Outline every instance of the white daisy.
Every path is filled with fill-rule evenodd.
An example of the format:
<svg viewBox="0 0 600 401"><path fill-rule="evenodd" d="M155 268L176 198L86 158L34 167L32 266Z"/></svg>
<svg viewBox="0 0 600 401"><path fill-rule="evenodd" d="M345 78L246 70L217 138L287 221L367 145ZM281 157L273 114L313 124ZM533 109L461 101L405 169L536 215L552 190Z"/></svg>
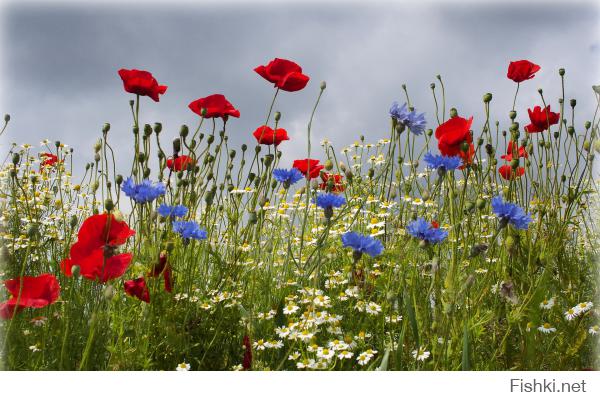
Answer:
<svg viewBox="0 0 600 401"><path fill-rule="evenodd" d="M431 353L424 348L422 346L417 350L412 351L412 355L416 360L420 361L424 361L429 358L430 354Z"/></svg>
<svg viewBox="0 0 600 401"><path fill-rule="evenodd" d="M538 330L543 333L547 334L552 333L556 331L556 328L552 327L549 323L544 323L544 324L538 327Z"/></svg>
<svg viewBox="0 0 600 401"><path fill-rule="evenodd" d="M548 299L544 299L540 304L540 308L543 309L549 310L550 309L554 306L555 302L555 300L553 296L552 298Z"/></svg>
<svg viewBox="0 0 600 401"><path fill-rule="evenodd" d="M178 364L175 370L178 371L189 371L191 367L190 364L186 363L187 362L183 362L179 364Z"/></svg>
<svg viewBox="0 0 600 401"><path fill-rule="evenodd" d="M600 327L598 325L594 325L589 328L588 333L594 336L598 334L600 331Z"/></svg>

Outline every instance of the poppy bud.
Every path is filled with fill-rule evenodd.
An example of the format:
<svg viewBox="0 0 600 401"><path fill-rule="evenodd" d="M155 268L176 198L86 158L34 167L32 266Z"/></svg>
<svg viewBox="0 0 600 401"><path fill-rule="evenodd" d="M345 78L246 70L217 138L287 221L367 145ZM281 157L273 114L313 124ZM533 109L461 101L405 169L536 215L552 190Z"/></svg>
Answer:
<svg viewBox="0 0 600 401"><path fill-rule="evenodd" d="M427 129L426 134L427 136L431 137L433 134L433 130L431 129Z"/></svg>
<svg viewBox="0 0 600 401"><path fill-rule="evenodd" d="M518 131L519 127L519 123L517 122L513 122L511 125L510 130L513 131Z"/></svg>
<svg viewBox="0 0 600 401"><path fill-rule="evenodd" d="M517 112L513 110L509 112L509 117L512 121L513 120L516 118L517 114Z"/></svg>
<svg viewBox="0 0 600 401"><path fill-rule="evenodd" d="M461 150L464 152L468 152L470 146L468 142L467 141L463 141L461 144Z"/></svg>
<svg viewBox="0 0 600 401"><path fill-rule="evenodd" d="M4 117L5 124L6 122L7 124L10 120L10 116L9 114L5 114Z"/></svg>
<svg viewBox="0 0 600 401"><path fill-rule="evenodd" d="M451 108L450 111L450 117L453 118L458 116L458 113L456 108Z"/></svg>
<svg viewBox="0 0 600 401"><path fill-rule="evenodd" d="M108 301L112 300L113 299L116 292L115 291L114 287L111 285L107 285L104 290L103 294L105 299Z"/></svg>
<svg viewBox="0 0 600 401"><path fill-rule="evenodd" d="M431 82L430 87L432 90L435 89L436 86L435 83L432 83Z"/></svg>
<svg viewBox="0 0 600 401"><path fill-rule="evenodd" d="M143 173L144 179L149 178L149 177L151 173L151 169L147 167L145 169L144 167Z"/></svg>
<svg viewBox="0 0 600 401"><path fill-rule="evenodd" d="M142 163L146 160L146 156L143 152L139 152L137 156L138 161L141 163Z"/></svg>
<svg viewBox="0 0 600 401"><path fill-rule="evenodd" d="M591 148L591 144L589 140L585 140L583 144L583 147L585 151L589 152Z"/></svg>
<svg viewBox="0 0 600 401"><path fill-rule="evenodd" d="M269 166L270 166L274 158L275 157L271 154L267 154L264 158L264 165L268 167Z"/></svg>
<svg viewBox="0 0 600 401"><path fill-rule="evenodd" d="M492 99L492 94L490 93L486 93L483 97L484 104L485 103L489 103Z"/></svg>
<svg viewBox="0 0 600 401"><path fill-rule="evenodd" d="M98 189L99 185L98 181L94 181L96 182L93 182L91 188L94 193L97 189Z"/></svg>
<svg viewBox="0 0 600 401"><path fill-rule="evenodd" d="M559 74L560 76L564 76L565 74L565 70L564 68L560 68L559 70Z"/></svg>
<svg viewBox="0 0 600 401"><path fill-rule="evenodd" d="M145 136L150 136L152 132L152 128L149 124L145 124L144 127L144 131L143 131Z"/></svg>
<svg viewBox="0 0 600 401"><path fill-rule="evenodd" d="M423 190L422 197L423 201L426 201L430 199L430 195L429 191L425 190L424 192Z"/></svg>
<svg viewBox="0 0 600 401"><path fill-rule="evenodd" d="M542 88L538 88L538 90L537 90L539 94L543 94L543 89Z"/></svg>
<svg viewBox="0 0 600 401"><path fill-rule="evenodd" d="M469 201L468 200L465 204L465 208L468 213L472 212L475 207L475 204L473 202Z"/></svg>
<svg viewBox="0 0 600 401"><path fill-rule="evenodd" d="M55 145L58 149L61 145L61 142L60 141L56 141L55 144Z"/></svg>
<svg viewBox="0 0 600 401"><path fill-rule="evenodd" d="M279 121L281 117L281 113L278 111L276 111L274 115L274 119L276 123L277 122Z"/></svg>
<svg viewBox="0 0 600 401"><path fill-rule="evenodd" d="M322 91L326 89L326 83L327 82L323 81L320 83L320 87L321 91Z"/></svg>
<svg viewBox="0 0 600 401"><path fill-rule="evenodd" d="M12 157L12 162L15 166L16 165L20 162L20 155L18 153L14 153Z"/></svg>
<svg viewBox="0 0 600 401"><path fill-rule="evenodd" d="M399 135L403 133L405 129L405 125L401 122L398 122L395 128L397 134Z"/></svg>
<svg viewBox="0 0 600 401"><path fill-rule="evenodd" d="M512 168L513 169L517 169L517 168L519 165L519 159L517 158L515 158L511 160L510 164Z"/></svg>
<svg viewBox="0 0 600 401"><path fill-rule="evenodd" d="M515 238L513 236L509 235L505 238L504 244L507 249L509 251L513 249L516 244Z"/></svg>
<svg viewBox="0 0 600 401"><path fill-rule="evenodd" d="M94 157L95 162L98 163L100 160L100 156L97 152Z"/></svg>
<svg viewBox="0 0 600 401"><path fill-rule="evenodd" d="M485 145L486 153L491 156L493 153L494 149L492 145L488 143L488 144Z"/></svg>
<svg viewBox="0 0 600 401"><path fill-rule="evenodd" d="M570 99L570 105L573 109L576 105L576 99Z"/></svg>
<svg viewBox="0 0 600 401"><path fill-rule="evenodd" d="M103 134L105 134L105 135L109 132L110 128L111 127L109 123L108 122L104 124L102 130Z"/></svg>
<svg viewBox="0 0 600 401"><path fill-rule="evenodd" d="M78 219L76 215L73 215L70 220L70 225L71 229L73 229L77 226L78 222Z"/></svg>
<svg viewBox="0 0 600 401"><path fill-rule="evenodd" d="M569 126L567 130L568 134L572 136L574 135L575 131L574 127L573 126Z"/></svg>
<svg viewBox="0 0 600 401"><path fill-rule="evenodd" d="M374 169L372 168L371 167L368 171L368 176L369 178L373 178L374 174Z"/></svg>
<svg viewBox="0 0 600 401"><path fill-rule="evenodd" d="M114 201L113 203L112 199L108 198L109 199L106 199L104 203L105 209L106 210L109 212L113 210L114 208Z"/></svg>
<svg viewBox="0 0 600 401"><path fill-rule="evenodd" d="M74 278L78 278L80 273L80 266L78 265L73 265L71 268L71 273Z"/></svg>

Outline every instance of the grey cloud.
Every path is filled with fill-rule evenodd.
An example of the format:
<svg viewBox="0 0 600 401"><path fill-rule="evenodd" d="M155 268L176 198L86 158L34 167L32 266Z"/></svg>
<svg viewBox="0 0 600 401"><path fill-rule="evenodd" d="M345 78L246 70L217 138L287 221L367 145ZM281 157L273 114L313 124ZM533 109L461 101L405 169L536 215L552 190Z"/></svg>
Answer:
<svg viewBox="0 0 600 401"><path fill-rule="evenodd" d="M131 117L127 101L132 97L124 92L117 71L121 67L147 69L170 88L157 104L148 99L142 103L142 122L163 121L166 138L175 135L181 123L195 128L198 118L186 108L189 101L214 93L223 93L242 113L241 119L228 122L229 135L235 146L252 143L251 132L263 123L274 89L251 70L274 57L290 58L301 64L312 81L303 92L280 94L275 108L283 113L282 123L293 139L282 145L286 163L305 154L306 125L321 79L329 83L315 120L313 145L327 136L339 148L353 142L362 133L372 142L388 134L389 124L387 112L392 101L405 99L400 85L407 83L412 103L425 113L434 128L433 100L429 86L439 72L445 80L449 106L456 106L462 115L475 115L475 129L482 127L482 94L493 91L492 118L506 124L516 85L505 78L508 61L527 57L543 67L534 80L522 84L517 109L523 124L527 118L526 108L541 103L536 88L543 87L546 98L556 109L559 90L558 67L567 68L567 98L578 98L577 117L591 119L595 105L590 85L598 83L598 53L589 49L597 46L598 10L594 4L578 4L567 7L555 4L478 6L464 3L449 5L420 5L416 2L408 5L282 5L272 4L212 6L38 6L10 4L4 8L4 67L2 109L12 115L11 127L2 142L36 143L43 138L58 139L75 146L81 164L91 157L91 145L99 135L103 122L112 122L111 141L119 148L118 163L126 167L131 156Z"/></svg>

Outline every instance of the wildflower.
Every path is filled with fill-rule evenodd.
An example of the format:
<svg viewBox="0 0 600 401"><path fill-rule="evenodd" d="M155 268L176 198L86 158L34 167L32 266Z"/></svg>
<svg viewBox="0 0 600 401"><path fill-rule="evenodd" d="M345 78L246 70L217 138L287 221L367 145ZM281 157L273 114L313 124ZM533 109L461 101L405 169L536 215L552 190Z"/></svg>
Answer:
<svg viewBox="0 0 600 401"><path fill-rule="evenodd" d="M554 297L553 297L548 300L549 299L544 299L540 304L540 308L543 309L549 310L550 309L554 306L555 302L555 301Z"/></svg>
<svg viewBox="0 0 600 401"><path fill-rule="evenodd" d="M278 146L282 141L289 140L286 129L281 128L273 129L268 126L264 125L259 127L254 131L253 135L256 139L259 144L268 145L273 145Z"/></svg>
<svg viewBox="0 0 600 401"><path fill-rule="evenodd" d="M396 119L397 122L410 129L410 131L417 135L421 135L424 131L426 126L426 121L424 117L424 113L417 114L416 110L409 111L406 102L401 106L399 106L398 102L394 101L389 111L392 118Z"/></svg>
<svg viewBox="0 0 600 401"><path fill-rule="evenodd" d="M412 353L413 358L414 358L418 361L424 361L429 358L430 354L430 352L425 349L425 348L421 346L418 350L413 350Z"/></svg>
<svg viewBox="0 0 600 401"><path fill-rule="evenodd" d="M598 335L598 334L600 331L600 327L598 325L594 325L589 328L588 333L594 336Z"/></svg>
<svg viewBox="0 0 600 401"><path fill-rule="evenodd" d="M513 180L520 177L524 175L525 171L524 167L520 167L514 168L510 165L503 165L499 167L498 171L501 177L506 180Z"/></svg>
<svg viewBox="0 0 600 401"><path fill-rule="evenodd" d="M319 160L315 159L303 159L301 160L295 160L293 163L293 167L297 169L308 179L314 178L318 177L320 172L325 166L321 165Z"/></svg>
<svg viewBox="0 0 600 401"><path fill-rule="evenodd" d="M296 351L294 352L288 356L288 360L290 360L294 361L298 359L301 355L299 352Z"/></svg>
<svg viewBox="0 0 600 401"><path fill-rule="evenodd" d="M569 321L573 320L575 317L579 316L580 312L579 308L575 307L576 308L570 308L566 311L564 313L565 319Z"/></svg>
<svg viewBox="0 0 600 401"><path fill-rule="evenodd" d="M60 286L55 276L51 274L43 274L39 276L25 276L14 279L6 280L4 285L12 297L0 304L0 318L5 319L11 319L16 313L24 308L42 308L55 302L58 298L60 294Z"/></svg>
<svg viewBox="0 0 600 401"><path fill-rule="evenodd" d="M308 342L314 335L313 333L307 330L304 330L298 334L298 338L306 342Z"/></svg>
<svg viewBox="0 0 600 401"><path fill-rule="evenodd" d="M503 201L501 196L497 196L492 199L491 205L494 212L500 220L500 226L502 227L509 223L513 225L517 229L526 230L529 224L532 220L530 215L525 213L522 208L515 204Z"/></svg>
<svg viewBox="0 0 600 401"><path fill-rule="evenodd" d="M291 303L289 304L287 304L283 309L283 313L287 315L296 313L299 309L300 308L296 305Z"/></svg>
<svg viewBox="0 0 600 401"><path fill-rule="evenodd" d="M579 304L578 303L577 308L581 311L579 312L584 313L588 311L593 307L593 303L591 302L583 302Z"/></svg>
<svg viewBox="0 0 600 401"><path fill-rule="evenodd" d="M130 176L123 183L121 188L123 192L137 203L145 203L150 202L165 194L166 190L164 184L160 182L154 184L149 180L144 180L139 184L135 184Z"/></svg>
<svg viewBox="0 0 600 401"><path fill-rule="evenodd" d="M549 323L544 323L544 324L538 327L538 331L543 332L541 333L547 334L552 333L556 331L556 328L552 327Z"/></svg>
<svg viewBox="0 0 600 401"><path fill-rule="evenodd" d="M519 83L533 78L538 71L539 71L541 67L527 60L521 60L517 61L510 62L508 69L507 77L517 83Z"/></svg>
<svg viewBox="0 0 600 401"><path fill-rule="evenodd" d="M44 316L40 316L38 317L34 317L31 321L32 324L37 327L40 327L45 325L48 319Z"/></svg>
<svg viewBox="0 0 600 401"><path fill-rule="evenodd" d="M467 120L461 117L457 116L451 118L439 126L435 132L435 136L438 141L438 148L443 156L460 156L465 164L470 164L474 156L474 147L472 141L472 136L470 129L473 120L473 116Z"/></svg>
<svg viewBox="0 0 600 401"><path fill-rule="evenodd" d="M324 213L326 218L331 218L333 214L333 208L338 208L345 204L346 202L345 198L342 196L327 193L325 194L321 194L317 196L315 203L320 207L324 209Z"/></svg>
<svg viewBox="0 0 600 401"><path fill-rule="evenodd" d="M381 311L382 310L381 306L377 304L374 302L369 302L366 306L365 311L369 314L374 315L378 315Z"/></svg>
<svg viewBox="0 0 600 401"><path fill-rule="evenodd" d="M55 155L51 153L43 153L39 156L41 156L42 160L40 164L40 167L50 167L56 165L58 162L58 157Z"/></svg>
<svg viewBox="0 0 600 401"><path fill-rule="evenodd" d="M274 84L274 86L282 90L290 92L298 91L304 88L307 84L310 78L306 75L302 73L302 69L299 65L292 61L284 59L275 58L269 62L266 66L260 65L253 70L268 81Z"/></svg>
<svg viewBox="0 0 600 401"><path fill-rule="evenodd" d="M37 345L33 345L29 346L29 348L32 352L36 353L34 352L39 352L41 351L38 347Z"/></svg>
<svg viewBox="0 0 600 401"><path fill-rule="evenodd" d="M366 350L368 351L363 352L358 356L356 360L357 360L358 364L363 366L367 364L374 356L377 352L377 351L370 349Z"/></svg>
<svg viewBox="0 0 600 401"><path fill-rule="evenodd" d="M322 359L329 360L335 356L335 352L331 350L328 348L319 347L317 351L317 357Z"/></svg>
<svg viewBox="0 0 600 401"><path fill-rule="evenodd" d="M214 94L209 96L192 101L188 106L190 110L204 118L221 118L226 121L229 116L240 118L240 112L221 94Z"/></svg>
<svg viewBox="0 0 600 401"><path fill-rule="evenodd" d="M171 265L167 262L167 254L161 251L158 262L154 264L151 271L146 275L153 277L157 277L162 274L164 279L164 287L166 292L172 292L172 269Z"/></svg>
<svg viewBox="0 0 600 401"><path fill-rule="evenodd" d="M281 168L273 170L273 177L278 181L283 184L283 188L287 188L301 180L304 176L297 168L293 168L286 170Z"/></svg>
<svg viewBox="0 0 600 401"><path fill-rule="evenodd" d="M348 232L341 236L343 247L350 247L354 250L355 258L360 258L363 253L367 253L370 257L375 257L382 253L384 249L382 243L378 240L369 236L365 236L360 234L356 232Z"/></svg>
<svg viewBox="0 0 600 401"><path fill-rule="evenodd" d="M354 354L352 352L345 350L343 350L339 352L337 356L340 360L347 359L351 359Z"/></svg>
<svg viewBox="0 0 600 401"><path fill-rule="evenodd" d="M330 190L335 193L343 192L345 190L345 186L342 182L342 176L339 174L335 174L321 173L321 177L323 181L320 185L320 188L324 190Z"/></svg>
<svg viewBox="0 0 600 401"><path fill-rule="evenodd" d="M550 111L550 105L548 105L543 111L540 106L535 106L533 110L529 109L528 110L529 115L531 123L529 125L525 126L525 130L529 133L538 133L547 130L550 126L558 123L560 119L560 113L555 113Z"/></svg>
<svg viewBox="0 0 600 401"><path fill-rule="evenodd" d="M435 244L441 242L448 236L448 232L441 229L435 227L422 218L418 218L407 225L406 230L410 235L421 240L425 241L428 243Z"/></svg>
<svg viewBox="0 0 600 401"><path fill-rule="evenodd" d="M403 316L393 314L393 315L385 317L385 321L388 323L398 323L403 320Z"/></svg>
<svg viewBox="0 0 600 401"><path fill-rule="evenodd" d="M180 218L185 216L188 212L188 208L182 205L169 206L165 204L161 204L157 209L157 211L161 216L166 217L171 217L175 218L176 217Z"/></svg>
<svg viewBox="0 0 600 401"><path fill-rule="evenodd" d="M207 232L199 227L197 223L193 221L173 221L173 231L179 234L183 239L188 240L190 239L203 240L207 238Z"/></svg>
<svg viewBox="0 0 600 401"><path fill-rule="evenodd" d="M176 371L189 371L191 367L189 363L183 362L179 364L178 364L176 368Z"/></svg>
<svg viewBox="0 0 600 401"><path fill-rule="evenodd" d="M186 155L182 155L174 158L173 157L169 157L166 162L167 167L171 170L178 171L184 171L188 169L188 167L192 167L196 165L196 161L192 158Z"/></svg>
<svg viewBox="0 0 600 401"><path fill-rule="evenodd" d="M514 158L512 157L523 158L528 158L528 154L524 146L520 146L519 148L517 143L514 143L511 139L508 143L506 154L501 156L501 158L509 162Z"/></svg>
<svg viewBox="0 0 600 401"><path fill-rule="evenodd" d="M157 81L150 72L141 70L131 69L133 70L121 69L117 72L122 80L126 92L136 94L140 96L148 96L156 102L159 102L159 96L165 93L168 87L163 85L159 85Z"/></svg>
<svg viewBox="0 0 600 401"><path fill-rule="evenodd" d="M140 277L135 279L126 281L124 283L124 289L127 294L135 297L147 303L151 302L150 301L150 295L144 277Z"/></svg>

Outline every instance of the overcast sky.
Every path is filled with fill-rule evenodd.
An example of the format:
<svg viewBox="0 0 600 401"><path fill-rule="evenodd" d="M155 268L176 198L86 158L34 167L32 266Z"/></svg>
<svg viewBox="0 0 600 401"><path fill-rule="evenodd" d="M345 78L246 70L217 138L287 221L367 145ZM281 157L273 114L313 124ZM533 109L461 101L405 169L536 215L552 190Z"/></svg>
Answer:
<svg viewBox="0 0 600 401"><path fill-rule="evenodd" d="M222 92L241 112L241 119L231 119L227 128L234 144L255 144L251 132L264 121L274 88L252 70L275 57L292 59L301 65L311 79L304 91L280 94L275 108L283 113L281 124L293 139L281 145L286 163L305 154L307 121L322 80L327 81L327 89L314 122L314 142L327 137L340 149L364 134L371 142L388 135L390 103L405 99L400 85L406 82L413 103L434 126L433 101L429 87L439 72L445 80L449 106L456 106L462 116L475 115L474 130L482 128L482 94L493 92L492 115L506 126L516 85L505 77L509 60L529 59L543 67L534 80L523 83L517 107L522 126L528 122L526 108L540 103L537 88L541 87L553 109L558 109L560 82L557 70L566 68L567 99L577 98L579 124L591 119L595 105L591 85L600 83L598 74L600 57L598 6L593 2L562 6L555 3L527 5L462 3L421 5L417 1L401 4L379 3L375 5L341 4L241 4L192 6L130 5L44 5L9 3L2 5L1 110L12 115L11 126L1 141L38 144L41 139L61 140L75 147L80 163L92 159L92 146L106 121L113 125L109 141L118 147L119 165L128 166L132 155L131 116L128 103L132 96L124 92L117 70L121 68L146 69L169 88L158 104L145 97L141 107L141 123L163 122L164 137L174 137L183 123L195 128L199 119L186 107L191 100Z"/></svg>

